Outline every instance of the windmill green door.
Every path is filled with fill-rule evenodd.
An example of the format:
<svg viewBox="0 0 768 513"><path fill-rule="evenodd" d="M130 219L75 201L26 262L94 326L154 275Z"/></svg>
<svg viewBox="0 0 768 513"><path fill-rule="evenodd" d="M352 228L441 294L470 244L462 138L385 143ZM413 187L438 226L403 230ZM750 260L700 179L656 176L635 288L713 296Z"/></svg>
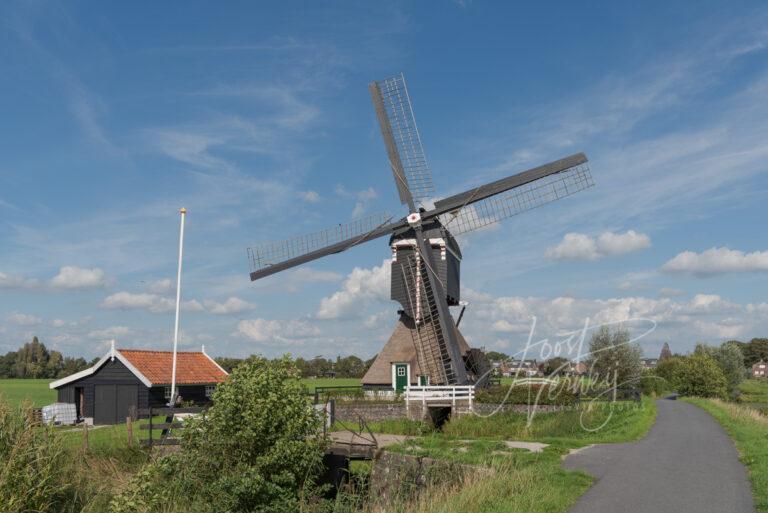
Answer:
<svg viewBox="0 0 768 513"><path fill-rule="evenodd" d="M408 364L402 363L394 363L395 385L395 390L401 393L408 384Z"/></svg>

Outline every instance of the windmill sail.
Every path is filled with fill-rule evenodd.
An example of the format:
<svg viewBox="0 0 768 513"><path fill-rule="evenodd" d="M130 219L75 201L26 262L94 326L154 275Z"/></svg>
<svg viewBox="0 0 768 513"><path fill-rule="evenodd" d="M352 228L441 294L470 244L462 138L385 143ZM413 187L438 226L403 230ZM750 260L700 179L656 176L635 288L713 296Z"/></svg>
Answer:
<svg viewBox="0 0 768 513"><path fill-rule="evenodd" d="M438 305L429 280L425 278L428 270L425 260L416 253L409 256L406 264L401 267L408 292L409 304L406 313L415 320L416 326L412 333L413 340L419 365L422 371L430 377L431 384L456 384L456 377L451 361L451 355L446 338L441 327Z"/></svg>
<svg viewBox="0 0 768 513"><path fill-rule="evenodd" d="M409 205L413 202L419 203L434 193L431 172L427 164L403 74L398 76L371 83L369 87L401 202Z"/></svg>
<svg viewBox="0 0 768 513"><path fill-rule="evenodd" d="M439 216L441 223L455 235L481 228L521 213L576 193L594 185L586 157L581 153L562 160L491 183L437 202L434 211L429 214Z"/></svg>
<svg viewBox="0 0 768 513"><path fill-rule="evenodd" d="M301 264L332 254L341 252L354 246L370 240L390 234L394 230L404 225L402 221L391 223L392 216L382 213L354 220L345 224L340 224L318 232L281 241L271 242L248 248L248 254L251 270L250 276L252 281Z"/></svg>

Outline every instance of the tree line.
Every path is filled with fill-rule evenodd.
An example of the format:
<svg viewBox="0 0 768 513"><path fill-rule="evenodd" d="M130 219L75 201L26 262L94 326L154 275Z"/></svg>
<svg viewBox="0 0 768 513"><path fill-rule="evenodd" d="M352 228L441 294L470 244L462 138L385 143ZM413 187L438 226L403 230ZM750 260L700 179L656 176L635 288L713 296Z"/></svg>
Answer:
<svg viewBox="0 0 768 513"><path fill-rule="evenodd" d="M55 379L64 377L87 368L99 359L95 358L91 363L80 357L63 356L59 351L49 349L34 336L32 341L25 344L16 351L12 351L0 356L0 378L22 378Z"/></svg>
<svg viewBox="0 0 768 513"><path fill-rule="evenodd" d="M373 363L376 357L365 360L353 355L343 357L337 356L335 360L326 358L319 356L309 359L298 357L294 361L296 367L303 378L320 378L325 377L348 378L361 378L367 371ZM252 355L251 357L244 359L224 357L220 357L214 358L216 362L229 373L244 362L258 356Z"/></svg>

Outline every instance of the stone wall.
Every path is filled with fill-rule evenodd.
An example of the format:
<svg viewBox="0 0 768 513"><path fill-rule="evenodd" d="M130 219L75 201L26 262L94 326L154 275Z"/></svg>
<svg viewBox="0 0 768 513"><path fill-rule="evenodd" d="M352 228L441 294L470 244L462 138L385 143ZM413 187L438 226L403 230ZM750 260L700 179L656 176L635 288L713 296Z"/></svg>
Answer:
<svg viewBox="0 0 768 513"><path fill-rule="evenodd" d="M361 415L367 421L376 421L394 419L402 419L407 417L407 410L404 402L380 403L340 403L336 402L334 409L334 419L343 422L358 422Z"/></svg>
<svg viewBox="0 0 768 513"><path fill-rule="evenodd" d="M358 422L361 415L367 421L372 422L385 420L409 418L415 420L422 420L429 421L429 413L422 408L422 404L418 402L411 402L408 406L403 402L379 403L340 403L336 402L334 410L334 419L343 422ZM488 415L494 412L506 412L529 413L529 405L511 404L500 405L496 404L474 403L471 410L466 403L458 402L451 414L453 417L475 413L481 415ZM534 413L546 413L574 409L573 405L537 405Z"/></svg>

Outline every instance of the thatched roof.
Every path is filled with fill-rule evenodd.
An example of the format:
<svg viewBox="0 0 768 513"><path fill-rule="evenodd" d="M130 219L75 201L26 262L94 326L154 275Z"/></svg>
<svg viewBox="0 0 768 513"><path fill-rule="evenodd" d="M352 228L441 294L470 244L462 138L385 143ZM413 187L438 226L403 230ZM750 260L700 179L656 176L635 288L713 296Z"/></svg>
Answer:
<svg viewBox="0 0 768 513"><path fill-rule="evenodd" d="M410 370L411 384L418 384L418 376L422 374L417 357L412 331L416 329L413 319L401 313L393 333L378 355L371 367L362 379L362 385L392 386L392 363L410 363ZM456 329L457 338L462 356L469 350L469 346L461 333ZM433 384L439 384L435 378L431 376L429 381ZM450 323L453 324L453 318Z"/></svg>

